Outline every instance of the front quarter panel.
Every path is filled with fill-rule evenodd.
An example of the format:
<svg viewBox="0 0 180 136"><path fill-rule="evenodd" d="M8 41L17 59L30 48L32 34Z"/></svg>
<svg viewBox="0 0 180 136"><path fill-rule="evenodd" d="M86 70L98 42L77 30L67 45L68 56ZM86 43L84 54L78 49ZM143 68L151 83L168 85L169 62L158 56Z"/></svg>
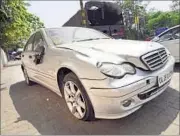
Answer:
<svg viewBox="0 0 180 136"><path fill-rule="evenodd" d="M85 55L72 50L60 48L59 49L55 49L57 54L56 59L58 61L58 65L56 69L56 73L58 73L59 69L63 68L67 68L74 72L78 77L78 78L83 79L90 79L101 80L106 78L106 76L102 74L96 66L97 60L91 58Z"/></svg>

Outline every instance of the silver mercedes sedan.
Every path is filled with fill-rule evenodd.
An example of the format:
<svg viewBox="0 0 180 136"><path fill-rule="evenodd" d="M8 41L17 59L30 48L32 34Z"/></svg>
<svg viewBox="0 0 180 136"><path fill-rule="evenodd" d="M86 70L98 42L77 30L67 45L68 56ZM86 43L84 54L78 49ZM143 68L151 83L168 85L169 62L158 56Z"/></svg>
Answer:
<svg viewBox="0 0 180 136"><path fill-rule="evenodd" d="M78 119L84 120L92 120L96 118L116 119L124 117L136 111L145 103L153 99L165 91L169 84L172 76L175 60L167 49L159 43L154 42L150 42L127 40L116 40L100 32L93 29L77 27L63 27L61 28L43 28L34 33L29 39L24 48L24 50L21 56L22 60L22 70L24 74L26 83L31 86L35 82L47 87L64 98L68 108L72 115Z"/></svg>

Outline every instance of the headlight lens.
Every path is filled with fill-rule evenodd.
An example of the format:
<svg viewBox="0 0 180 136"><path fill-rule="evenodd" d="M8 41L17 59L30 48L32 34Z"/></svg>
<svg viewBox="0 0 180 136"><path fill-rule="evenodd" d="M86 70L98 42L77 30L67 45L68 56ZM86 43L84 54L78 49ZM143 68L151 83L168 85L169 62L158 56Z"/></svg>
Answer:
<svg viewBox="0 0 180 136"><path fill-rule="evenodd" d="M100 65L98 65L98 67L102 73L106 75L107 76L116 78L120 78L124 76L126 74L135 74L135 72L136 72L134 67L131 65L127 63L119 64L120 65L109 63L103 63Z"/></svg>

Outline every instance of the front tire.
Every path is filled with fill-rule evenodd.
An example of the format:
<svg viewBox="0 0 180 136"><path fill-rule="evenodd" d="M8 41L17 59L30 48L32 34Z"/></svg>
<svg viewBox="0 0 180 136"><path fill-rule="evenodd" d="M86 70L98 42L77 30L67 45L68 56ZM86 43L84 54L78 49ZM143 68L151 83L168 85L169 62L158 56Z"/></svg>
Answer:
<svg viewBox="0 0 180 136"><path fill-rule="evenodd" d="M71 72L72 73L67 74L64 78L63 83L63 93L67 106L70 111L74 116L75 117L80 120L88 121L93 120L95 119L94 115L94 111L93 110L92 105L88 96L83 86L79 80L76 75Z"/></svg>

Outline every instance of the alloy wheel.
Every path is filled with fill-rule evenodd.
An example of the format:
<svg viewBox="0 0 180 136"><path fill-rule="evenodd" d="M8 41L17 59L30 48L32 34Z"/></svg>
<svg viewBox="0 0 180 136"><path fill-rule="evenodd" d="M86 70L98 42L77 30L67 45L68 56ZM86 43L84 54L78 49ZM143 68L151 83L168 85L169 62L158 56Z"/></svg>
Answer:
<svg viewBox="0 0 180 136"><path fill-rule="evenodd" d="M84 99L82 94L80 90L77 85L73 82L71 81L67 81L64 86L64 94L65 100L70 111L76 118L81 119L85 116L86 111L86 107Z"/></svg>

